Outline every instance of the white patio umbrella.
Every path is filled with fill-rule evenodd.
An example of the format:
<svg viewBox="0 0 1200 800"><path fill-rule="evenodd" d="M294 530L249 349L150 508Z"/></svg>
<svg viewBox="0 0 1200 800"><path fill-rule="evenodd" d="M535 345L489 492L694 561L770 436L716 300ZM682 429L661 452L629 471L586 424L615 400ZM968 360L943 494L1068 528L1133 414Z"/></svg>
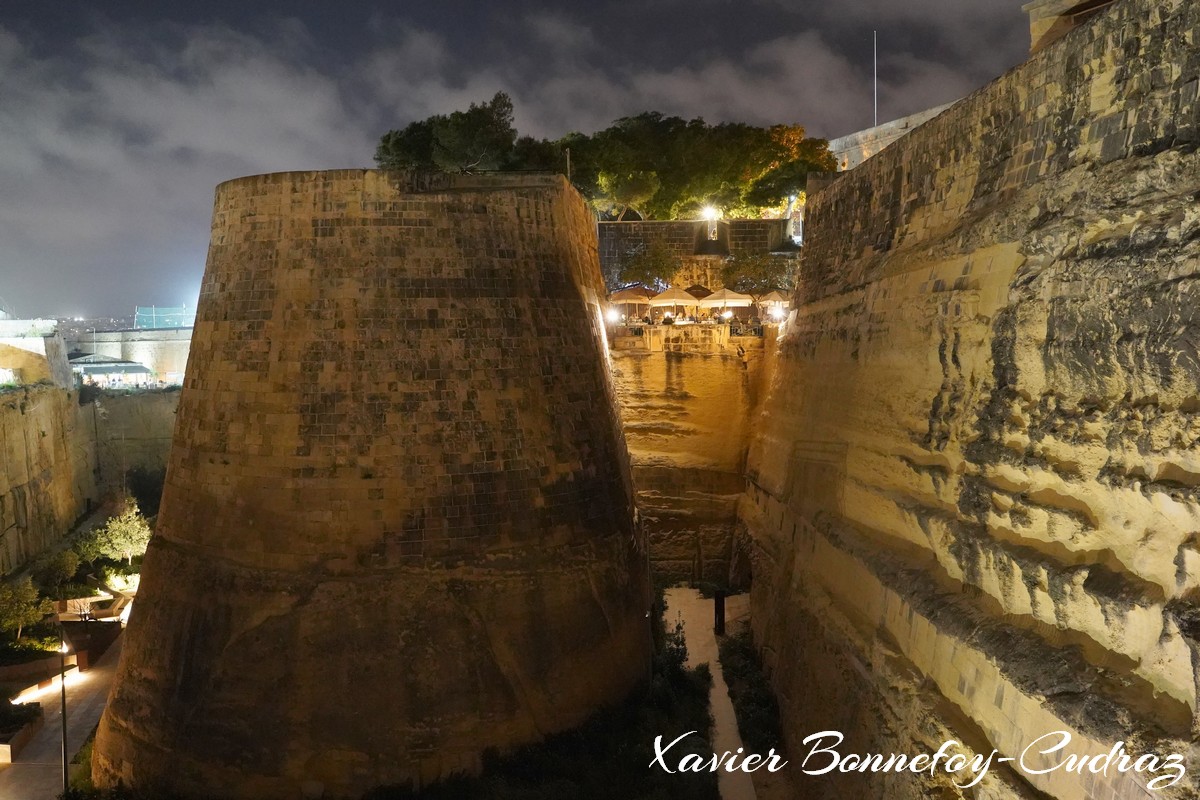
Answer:
<svg viewBox="0 0 1200 800"><path fill-rule="evenodd" d="M626 306L633 306L632 313L636 315L640 312L641 307L648 306L649 299L654 293L653 291L640 286L636 286L620 290L612 294L609 299L613 305Z"/></svg>
<svg viewBox="0 0 1200 800"><path fill-rule="evenodd" d="M750 295L738 293L727 288L723 288L699 301L701 308L708 308L747 307L753 305L753 299Z"/></svg>
<svg viewBox="0 0 1200 800"><path fill-rule="evenodd" d="M614 303L629 303L646 304L648 299L654 295L654 291L639 286L635 286L614 292L610 297L610 301Z"/></svg>
<svg viewBox="0 0 1200 800"><path fill-rule="evenodd" d="M787 310L790 303L790 297L777 290L775 290L760 298L759 304L767 309L767 313L774 319L781 320L787 315Z"/></svg>
<svg viewBox="0 0 1200 800"><path fill-rule="evenodd" d="M671 306L676 308L681 305L686 307L689 306L696 306L698 302L697 298L684 290L674 287L672 287L659 294L649 299L650 306L655 307Z"/></svg>

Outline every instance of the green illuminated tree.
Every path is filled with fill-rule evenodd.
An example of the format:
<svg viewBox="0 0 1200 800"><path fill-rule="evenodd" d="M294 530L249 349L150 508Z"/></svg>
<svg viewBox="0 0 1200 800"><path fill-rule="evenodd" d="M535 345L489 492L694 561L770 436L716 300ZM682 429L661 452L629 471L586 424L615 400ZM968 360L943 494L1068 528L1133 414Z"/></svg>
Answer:
<svg viewBox="0 0 1200 800"><path fill-rule="evenodd" d="M729 215L758 216L764 209L795 203L808 172L833 170L836 166L824 140L806 138L800 125L753 126L742 123L709 124L698 118L689 120L652 111L618 119L608 127L590 134L572 132L557 140L539 140L527 136L518 138L513 125L513 105L509 96L499 91L490 101L444 115L435 115L382 135L374 159L383 168L465 171L491 169L567 171L567 150L570 154L570 177L576 188L610 218L622 219L635 210L642 218L692 218L702 206L714 205Z"/></svg>
<svg viewBox="0 0 1200 800"><path fill-rule="evenodd" d="M147 522L141 514L135 501L127 498L123 511L119 515L110 519L104 528L99 529L95 532L97 549L103 557L115 559L124 559L131 564L133 557L145 554L152 532Z"/></svg>
<svg viewBox="0 0 1200 800"><path fill-rule="evenodd" d="M594 202L597 207L603 209L610 209L614 212L619 209L617 220L624 220L627 213L633 211L644 217L640 210L659 190L661 184L655 172L638 171L615 173L601 171L598 177L597 184L600 195Z"/></svg>
<svg viewBox="0 0 1200 800"><path fill-rule="evenodd" d="M54 610L51 601L41 598L30 577L27 576L18 580L0 582L0 631L15 631L15 640L20 641L24 627L38 622Z"/></svg>
<svg viewBox="0 0 1200 800"><path fill-rule="evenodd" d="M80 565L80 556L72 549L65 549L41 560L35 568L34 572L38 585L49 594L53 593L56 588L70 581L76 573Z"/></svg>
<svg viewBox="0 0 1200 800"><path fill-rule="evenodd" d="M746 203L751 206L768 207L777 206L786 202L785 217L791 216L796 204L804 194L809 172L836 172L836 160L829 150L827 141L822 139L806 139L801 137L800 141L791 141L786 145L785 158L768 169L750 183L744 196Z"/></svg>
<svg viewBox="0 0 1200 800"><path fill-rule="evenodd" d="M98 530L88 530L77 533L71 542L71 548L77 555L81 561L91 564L103 556L99 541Z"/></svg>

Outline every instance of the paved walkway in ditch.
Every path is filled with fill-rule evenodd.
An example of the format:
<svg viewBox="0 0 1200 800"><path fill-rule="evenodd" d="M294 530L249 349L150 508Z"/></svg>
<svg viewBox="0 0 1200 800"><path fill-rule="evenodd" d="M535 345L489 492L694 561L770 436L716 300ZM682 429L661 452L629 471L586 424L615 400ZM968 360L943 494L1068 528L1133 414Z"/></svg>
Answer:
<svg viewBox="0 0 1200 800"><path fill-rule="evenodd" d="M13 764L0 768L0 800L55 800L62 792L61 713L60 692L56 684L52 690L46 690L35 699L43 705L44 723L34 738L21 750ZM118 637L92 668L67 682L67 723L68 759L73 758L97 724L105 706L120 654L124 635Z"/></svg>
<svg viewBox="0 0 1200 800"><path fill-rule="evenodd" d="M680 614L684 626L690 666L709 663L713 678L710 702L714 723L712 747L715 752L733 752L743 746L719 661L716 638L713 629L713 600L702 598L695 589L673 588L666 591L668 627ZM43 692L39 699L45 711L43 727L19 754L15 763L0 769L0 800L57 800L62 790L61 743L61 716L58 690ZM67 694L69 758L73 758L98 722L105 706L121 650L123 636L118 638L92 669L68 683ZM719 771L718 782L722 800L757 800L750 774ZM749 595L738 595L726 599L726 625L732 629L738 621L749 616Z"/></svg>
<svg viewBox="0 0 1200 800"><path fill-rule="evenodd" d="M716 753L733 752L744 746L739 734L732 704L719 662L716 637L713 630L714 619L713 600L702 598L697 590L677 587L666 590L667 609L664 620L669 630L673 626L677 614L681 615L688 649L688 667L708 662L714 679L710 696L710 708L714 721L712 748ZM721 770L718 774L718 784L722 800L756 800L755 788L750 774L739 771L731 773ZM738 620L749 617L749 595L744 594L726 598L726 613L727 631Z"/></svg>

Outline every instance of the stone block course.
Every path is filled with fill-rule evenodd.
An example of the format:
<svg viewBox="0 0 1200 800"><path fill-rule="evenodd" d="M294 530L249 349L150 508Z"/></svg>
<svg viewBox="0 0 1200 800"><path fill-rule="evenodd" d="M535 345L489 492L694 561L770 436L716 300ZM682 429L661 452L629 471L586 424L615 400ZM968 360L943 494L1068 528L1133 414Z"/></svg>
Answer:
<svg viewBox="0 0 1200 800"><path fill-rule="evenodd" d="M477 766L484 748L517 746L578 723L599 706L620 699L646 671L648 591L624 444L607 370L593 223L583 202L560 177L425 176L348 170L254 176L218 187L211 244L158 530L147 561L115 692L97 739L95 766L99 780L191 796L294 797L304 782L321 783L328 797L355 797L377 784L426 781Z"/></svg>

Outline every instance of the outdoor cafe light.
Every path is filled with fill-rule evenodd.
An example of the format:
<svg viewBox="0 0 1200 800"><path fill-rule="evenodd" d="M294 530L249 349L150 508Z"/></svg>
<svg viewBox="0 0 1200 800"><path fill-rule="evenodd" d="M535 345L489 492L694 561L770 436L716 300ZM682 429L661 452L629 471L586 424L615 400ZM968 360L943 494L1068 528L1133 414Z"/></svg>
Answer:
<svg viewBox="0 0 1200 800"><path fill-rule="evenodd" d="M606 316L609 322L615 323L620 321L621 316L619 312L616 308L610 308L607 312Z"/></svg>
<svg viewBox="0 0 1200 800"><path fill-rule="evenodd" d="M778 320L782 320L786 315L785 310L781 307L776 307L771 310L771 315L774 319Z"/></svg>
<svg viewBox="0 0 1200 800"><path fill-rule="evenodd" d="M729 319L733 317L733 312L729 310L725 310L721 316L725 319Z"/></svg>

